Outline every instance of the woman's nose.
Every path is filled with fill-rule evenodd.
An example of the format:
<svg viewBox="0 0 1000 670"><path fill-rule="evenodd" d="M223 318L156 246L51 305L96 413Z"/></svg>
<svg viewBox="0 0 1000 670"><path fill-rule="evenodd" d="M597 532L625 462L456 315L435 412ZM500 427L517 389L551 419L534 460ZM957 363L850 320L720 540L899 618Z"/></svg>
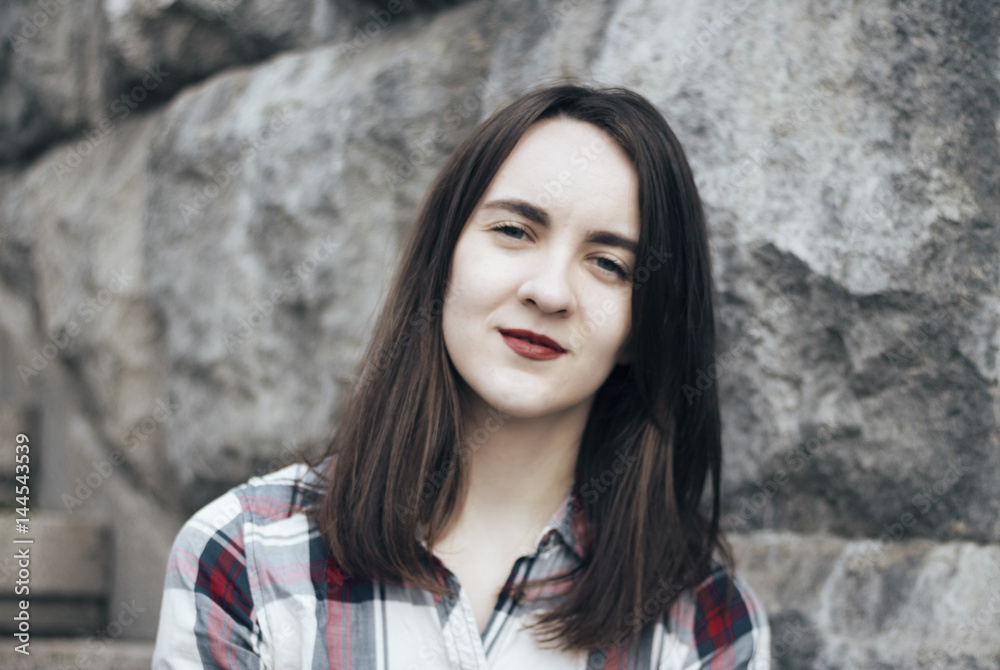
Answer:
<svg viewBox="0 0 1000 670"><path fill-rule="evenodd" d="M519 288L517 296L524 303L532 303L545 313L567 315L576 309L576 298L571 279L569 263L565 260L548 258L539 260L538 265L532 268L529 274Z"/></svg>

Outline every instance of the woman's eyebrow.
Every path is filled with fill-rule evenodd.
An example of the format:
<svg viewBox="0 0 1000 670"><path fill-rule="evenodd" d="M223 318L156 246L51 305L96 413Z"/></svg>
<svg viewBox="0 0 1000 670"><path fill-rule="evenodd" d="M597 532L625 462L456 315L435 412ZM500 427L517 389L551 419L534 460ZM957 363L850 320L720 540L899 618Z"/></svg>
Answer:
<svg viewBox="0 0 1000 670"><path fill-rule="evenodd" d="M483 206L484 209L502 209L522 216L535 223L545 226L549 226L549 216L545 210L526 201L520 200L503 199L486 202Z"/></svg>
<svg viewBox="0 0 1000 670"><path fill-rule="evenodd" d="M482 209L500 209L517 214L539 225L548 226L550 221L548 214L545 210L527 201L516 199L501 199L489 201L483 204ZM635 254L637 253L638 245L636 241L609 231L590 231L586 238L586 243L599 244L618 247Z"/></svg>

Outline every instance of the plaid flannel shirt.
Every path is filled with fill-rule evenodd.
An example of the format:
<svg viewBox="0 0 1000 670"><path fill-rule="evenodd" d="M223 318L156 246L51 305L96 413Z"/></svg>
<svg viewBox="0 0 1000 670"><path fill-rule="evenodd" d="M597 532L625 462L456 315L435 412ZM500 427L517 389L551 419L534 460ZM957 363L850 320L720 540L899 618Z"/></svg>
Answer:
<svg viewBox="0 0 1000 670"><path fill-rule="evenodd" d="M756 597L738 575L730 576L719 564L697 588L682 594L666 616L645 627L636 641L600 652L568 653L537 643L531 630L522 628L552 593L533 592L521 603L507 596L513 584L573 569L585 555L588 529L583 514L571 515L574 504L580 506L579 479L537 539L535 552L517 559L484 632L480 634L470 602L452 573L434 555L425 567L458 592L454 598L440 597L422 589L345 577L332 562L314 523L301 511L319 495L313 473L300 463L240 485L197 512L180 530L169 556L153 668L190 669L214 668L251 669L332 668L358 670L487 670L652 668L764 670L769 667L769 630L765 613ZM728 611L722 607L728 587L734 587ZM654 615L634 612L644 624Z"/></svg>

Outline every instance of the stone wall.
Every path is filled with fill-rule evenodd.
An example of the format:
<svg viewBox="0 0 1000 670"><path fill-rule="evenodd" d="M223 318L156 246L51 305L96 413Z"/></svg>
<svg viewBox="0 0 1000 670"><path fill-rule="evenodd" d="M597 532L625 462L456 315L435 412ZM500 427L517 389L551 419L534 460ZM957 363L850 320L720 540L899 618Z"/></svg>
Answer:
<svg viewBox="0 0 1000 670"><path fill-rule="evenodd" d="M638 90L662 109L688 151L709 216L720 305L721 352L692 393L720 384L727 453L723 528L732 534L742 570L772 613L775 667L988 668L1000 663L1000 499L1000 287L1000 2L911 0L804 2L417 2L413 0L173 0L20 0L0 6L0 346L4 407L40 413L35 505L75 516L113 521L108 617L130 599L146 608L121 637L153 637L166 553L179 525L195 509L228 487L322 442L385 287L402 229L446 155L478 120L529 87L564 76Z"/></svg>

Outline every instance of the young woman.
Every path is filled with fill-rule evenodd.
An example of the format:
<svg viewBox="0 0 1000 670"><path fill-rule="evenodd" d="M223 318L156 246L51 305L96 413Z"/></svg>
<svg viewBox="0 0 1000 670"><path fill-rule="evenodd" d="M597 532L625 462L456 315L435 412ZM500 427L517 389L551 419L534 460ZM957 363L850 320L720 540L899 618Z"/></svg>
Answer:
<svg viewBox="0 0 1000 670"><path fill-rule="evenodd" d="M398 272L325 457L314 465L298 464L241 485L197 513L181 530L170 557L154 663L159 668L619 668L767 668L770 639L765 614L751 591L733 571L718 527L721 448L716 387L690 392L715 353L712 283L703 210L683 150L661 114L649 101L627 90L557 85L523 96L482 123L453 153L429 190L403 247Z"/></svg>

